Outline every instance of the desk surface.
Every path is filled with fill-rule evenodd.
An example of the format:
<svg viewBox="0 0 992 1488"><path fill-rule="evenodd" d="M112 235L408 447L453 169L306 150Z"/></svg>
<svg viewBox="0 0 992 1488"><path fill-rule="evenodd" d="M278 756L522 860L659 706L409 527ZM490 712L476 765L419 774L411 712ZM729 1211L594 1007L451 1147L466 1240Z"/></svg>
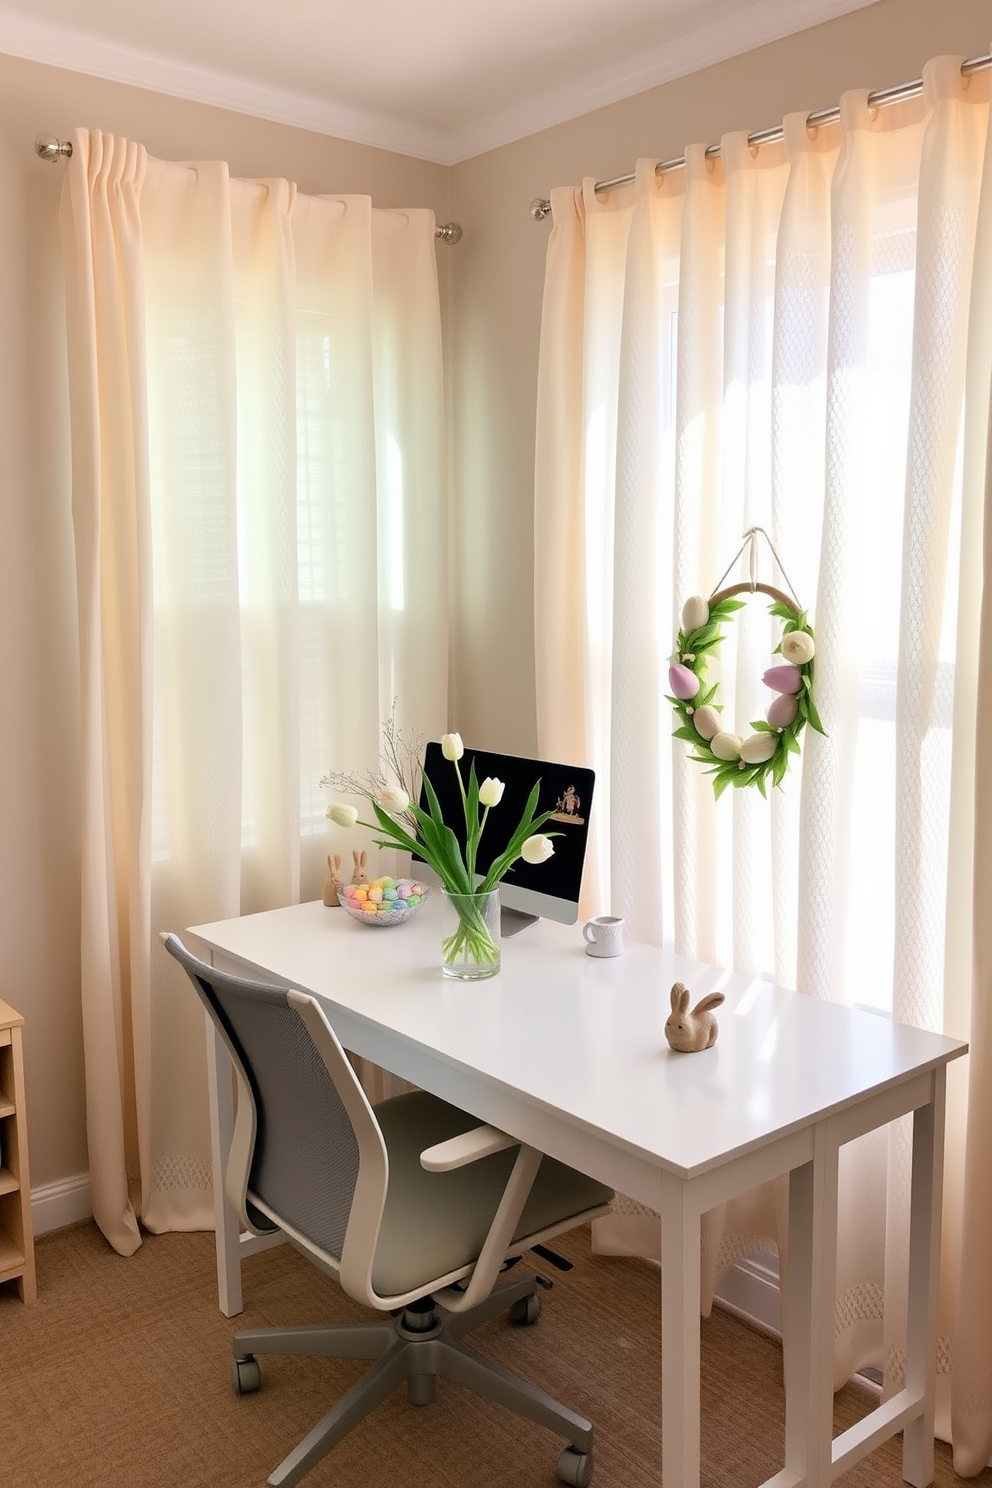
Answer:
<svg viewBox="0 0 992 1488"><path fill-rule="evenodd" d="M662 1481L690 1488L700 1483L699 1301L701 1215L716 1203L767 1179L789 1173L785 1468L762 1487L829 1488L837 1475L901 1428L904 1478L919 1488L933 1481L933 1394L945 1065L967 1048L958 1041L708 968L637 944L616 960L589 957L578 929L540 922L503 943L501 974L472 984L446 980L440 970L439 902L433 895L415 919L388 930L368 929L318 902L193 928L218 965L230 960L321 997L344 1045L657 1210L662 1235ZM914 1113L908 1274L907 1388L833 1440L833 1357L839 1148L845 1141L909 1112ZM718 987L726 994L715 1048L693 1055L674 1054L663 1037L673 980L685 982L695 999ZM215 1172L222 1172L232 1124L227 1066L214 1065ZM232 1292L227 1271L237 1243L218 1200L218 1274L224 1311L240 1310L240 1285Z"/></svg>
<svg viewBox="0 0 992 1488"><path fill-rule="evenodd" d="M316 902L192 928L193 933L213 949L324 998L344 1046L420 1083L426 1058L451 1075L451 1099L458 1100L460 1075L490 1090L493 1108L475 1112L499 1123L512 1118L499 1098L508 1094L583 1137L629 1153L634 1162L684 1178L694 1178L828 1115L953 1059L967 1050L962 1042L698 964L647 946L633 945L614 960L586 955L580 929L540 921L502 943L502 973L470 984L449 980L440 973L439 896L434 894L414 920L391 929L369 929ZM689 1055L671 1052L663 1035L675 979L689 986L693 1001L719 987L727 1001L717 1012L721 1033L713 1049Z"/></svg>

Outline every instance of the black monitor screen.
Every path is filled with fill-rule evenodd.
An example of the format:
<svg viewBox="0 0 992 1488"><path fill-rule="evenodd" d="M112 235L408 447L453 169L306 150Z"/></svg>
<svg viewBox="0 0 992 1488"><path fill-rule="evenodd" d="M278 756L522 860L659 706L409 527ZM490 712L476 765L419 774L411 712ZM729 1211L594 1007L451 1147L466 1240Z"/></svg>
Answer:
<svg viewBox="0 0 992 1488"><path fill-rule="evenodd" d="M473 759L479 784L489 776L503 781L505 789L500 804L489 811L477 852L476 871L479 880L504 849L518 826L535 783L540 782L537 813L549 810L555 814L540 830L553 836L554 855L538 866L519 858L500 884L503 904L570 923L576 921L595 775L591 769L466 748L458 765L466 790ZM465 850L465 816L455 765L444 757L440 743L432 742L425 747L424 771L437 796L445 824L453 829ZM427 810L426 796L422 789L420 805Z"/></svg>

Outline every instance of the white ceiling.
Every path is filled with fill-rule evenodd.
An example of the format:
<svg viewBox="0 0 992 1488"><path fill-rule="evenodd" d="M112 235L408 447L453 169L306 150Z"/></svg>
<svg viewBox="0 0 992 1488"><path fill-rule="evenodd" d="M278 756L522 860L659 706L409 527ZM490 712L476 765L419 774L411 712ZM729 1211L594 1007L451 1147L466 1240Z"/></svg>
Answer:
<svg viewBox="0 0 992 1488"><path fill-rule="evenodd" d="M868 4L876 0L268 0L164 0L14 0L13 7L0 2L0 51L35 60L450 164Z"/></svg>

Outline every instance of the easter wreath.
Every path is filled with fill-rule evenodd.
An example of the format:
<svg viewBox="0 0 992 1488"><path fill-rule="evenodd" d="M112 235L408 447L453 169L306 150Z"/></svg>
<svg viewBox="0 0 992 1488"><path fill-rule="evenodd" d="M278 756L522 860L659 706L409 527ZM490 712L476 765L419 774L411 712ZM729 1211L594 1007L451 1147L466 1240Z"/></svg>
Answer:
<svg viewBox="0 0 992 1488"><path fill-rule="evenodd" d="M782 590L752 579L715 591L708 600L696 594L685 602L669 670L672 704L680 721L673 736L694 746L687 757L707 768L717 798L731 785L737 788L755 785L765 797L769 779L774 787L782 784L792 755L800 755L799 737L807 723L820 733L824 733L814 701L813 684L815 641L806 611ZM781 638L772 655L782 658L763 673L763 682L775 693L764 719L751 721L749 734L743 738L723 726L717 683L708 683L706 660L717 653L724 638L724 627L746 603L736 596L759 592L773 599L768 612L782 621ZM746 538L753 540L759 529L753 529Z"/></svg>

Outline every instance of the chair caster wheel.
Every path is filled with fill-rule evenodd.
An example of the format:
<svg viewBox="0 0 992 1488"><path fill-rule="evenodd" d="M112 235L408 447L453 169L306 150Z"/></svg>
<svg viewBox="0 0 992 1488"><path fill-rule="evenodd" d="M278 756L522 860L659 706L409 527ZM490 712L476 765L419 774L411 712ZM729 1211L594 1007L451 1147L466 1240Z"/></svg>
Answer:
<svg viewBox="0 0 992 1488"><path fill-rule="evenodd" d="M249 1355L239 1358L233 1358L231 1362L231 1377L233 1389L237 1395L244 1395L252 1393L258 1390L261 1384L261 1377L260 1368L254 1356Z"/></svg>
<svg viewBox="0 0 992 1488"><path fill-rule="evenodd" d="M536 1322L541 1312L541 1301L538 1295L534 1294L518 1300L512 1304L508 1310L508 1316L511 1323L517 1326L529 1326Z"/></svg>
<svg viewBox="0 0 992 1488"><path fill-rule="evenodd" d="M593 1466L593 1452L583 1453L570 1446L561 1451L557 1468L557 1476L560 1482L574 1488L587 1488L591 1482Z"/></svg>

